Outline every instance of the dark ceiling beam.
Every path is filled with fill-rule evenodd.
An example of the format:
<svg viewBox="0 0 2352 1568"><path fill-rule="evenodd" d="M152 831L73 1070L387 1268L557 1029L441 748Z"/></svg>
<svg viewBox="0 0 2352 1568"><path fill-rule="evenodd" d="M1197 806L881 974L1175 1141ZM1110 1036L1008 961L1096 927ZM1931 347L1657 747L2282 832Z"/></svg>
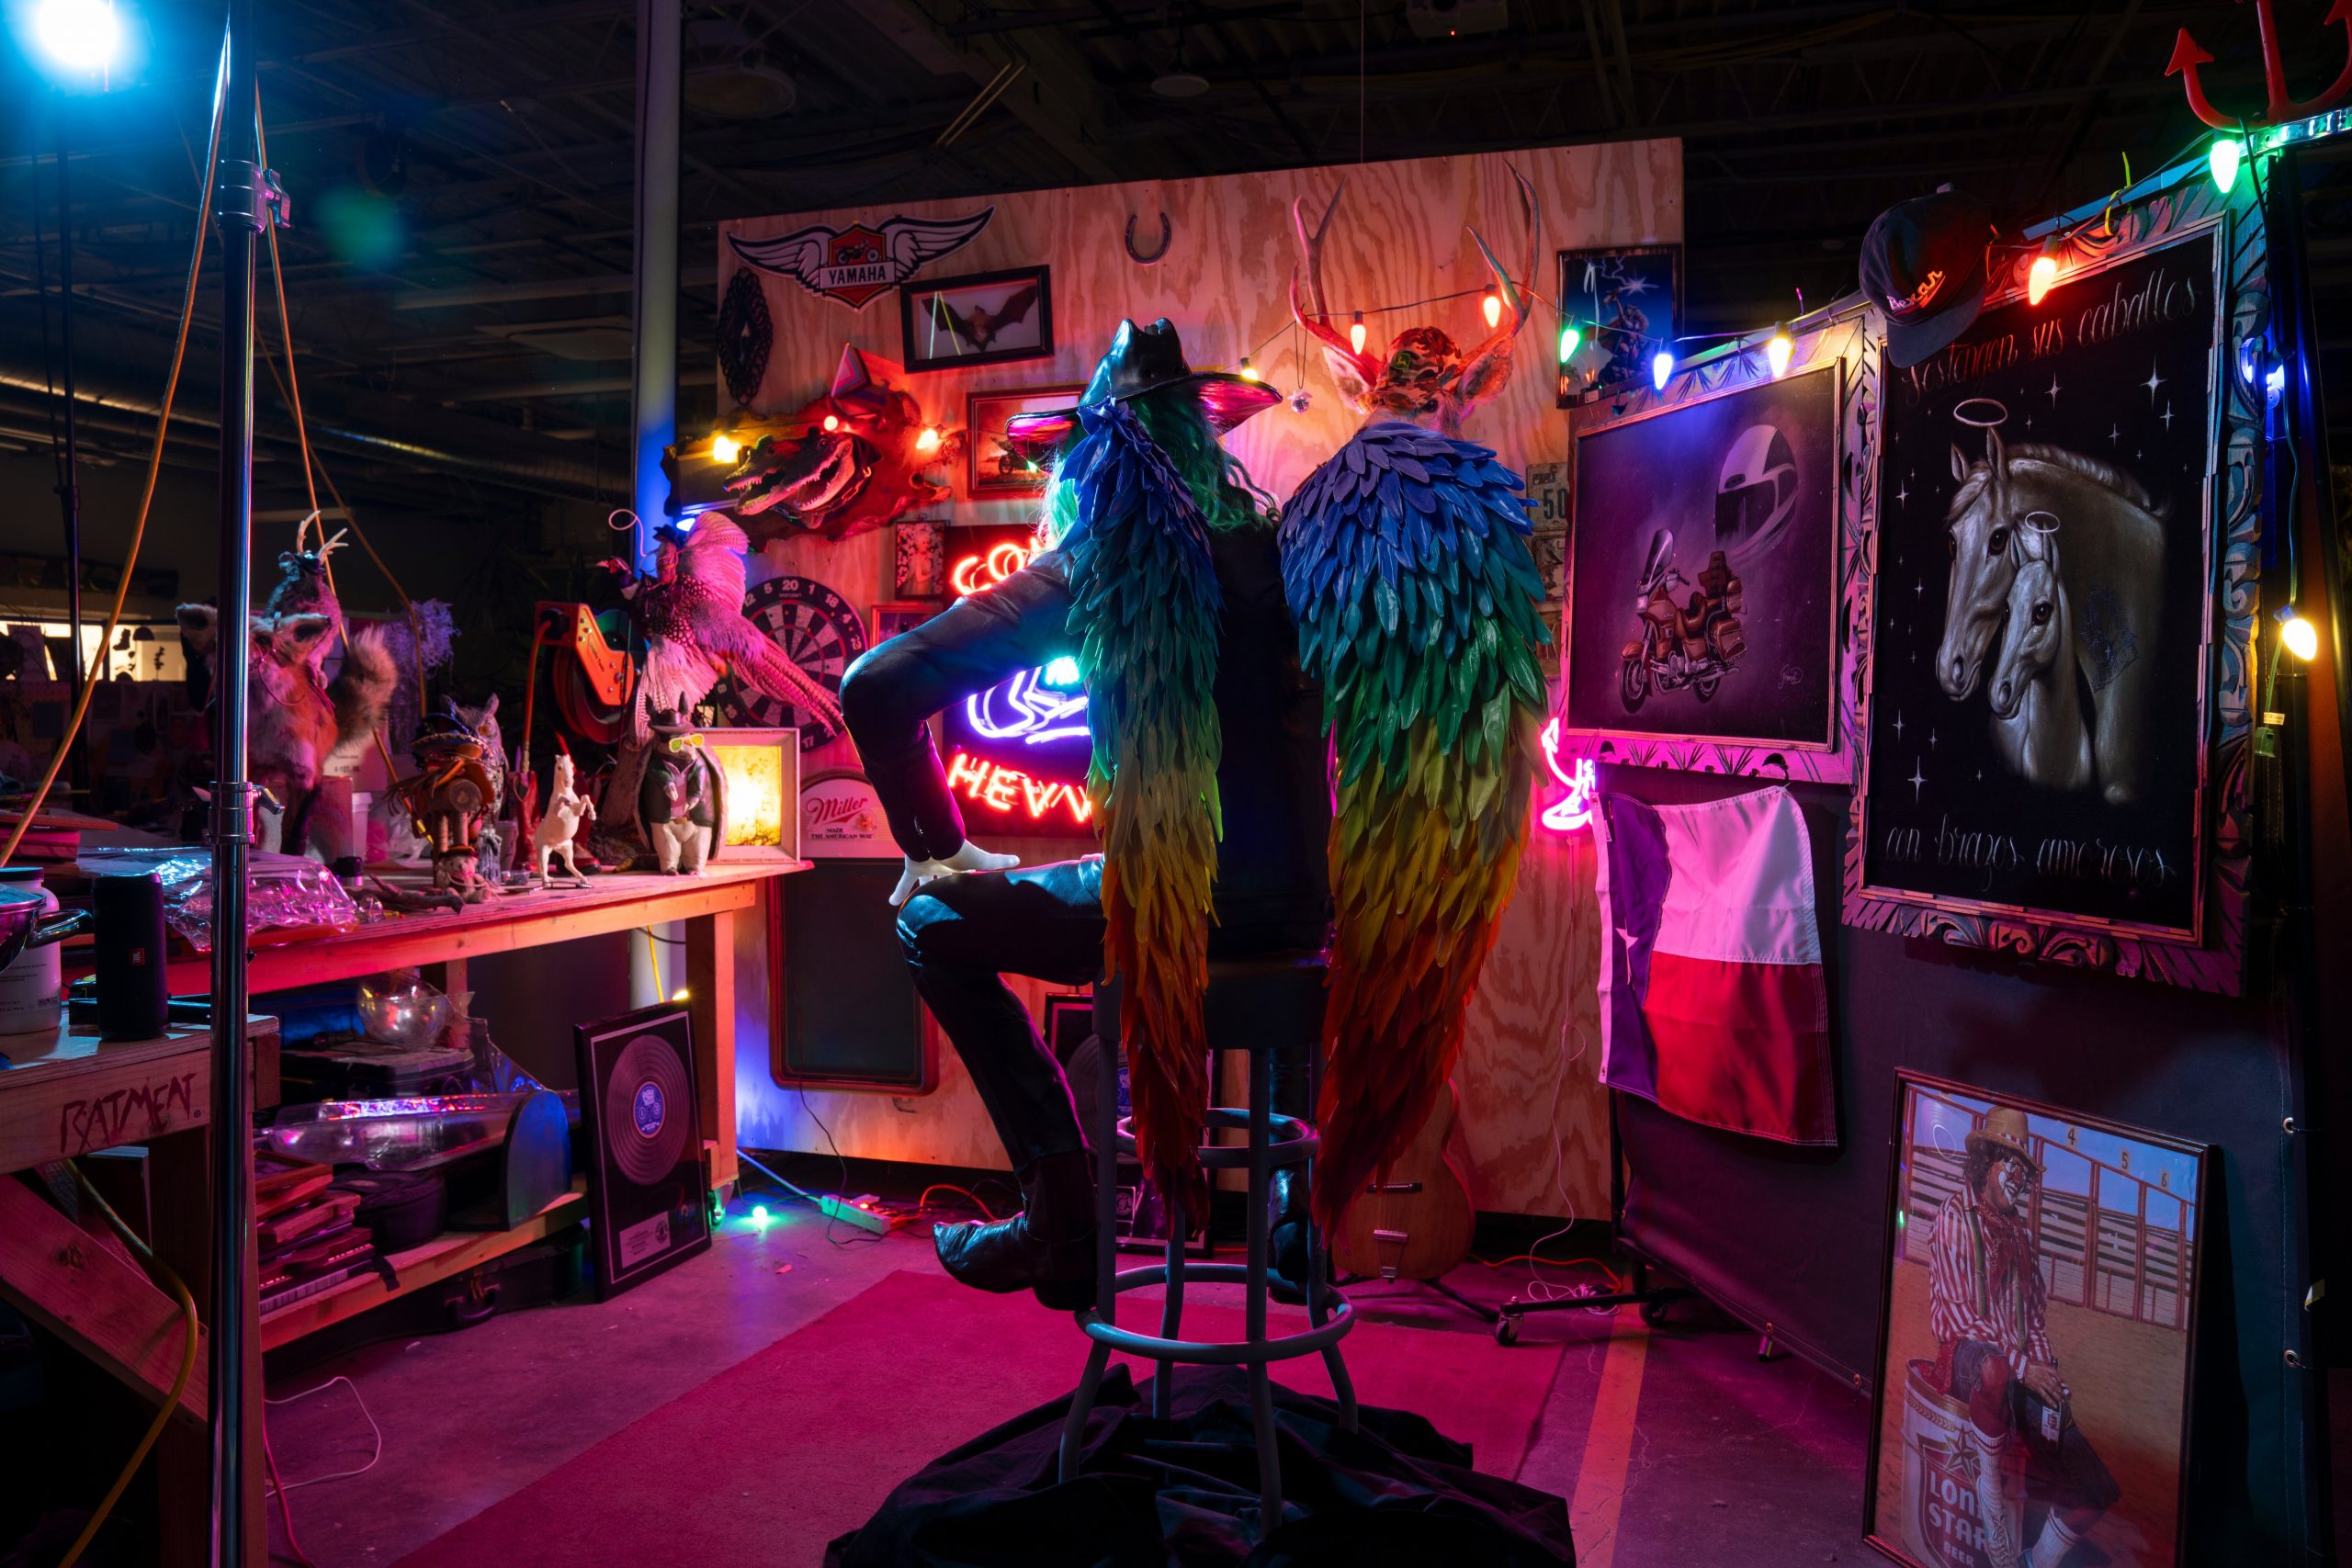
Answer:
<svg viewBox="0 0 2352 1568"><path fill-rule="evenodd" d="M1013 115L1089 181L1106 182L1136 177L1136 170L1116 167L1106 156L1104 143L1112 118L1107 98L1090 67L1073 46L1050 33L1035 36L1016 46L996 37L967 40L956 38L932 18L920 0L881 0L865 10L862 19L912 62L940 75L962 75L978 87L992 83L1006 66L1022 67L1022 74L993 106Z"/></svg>

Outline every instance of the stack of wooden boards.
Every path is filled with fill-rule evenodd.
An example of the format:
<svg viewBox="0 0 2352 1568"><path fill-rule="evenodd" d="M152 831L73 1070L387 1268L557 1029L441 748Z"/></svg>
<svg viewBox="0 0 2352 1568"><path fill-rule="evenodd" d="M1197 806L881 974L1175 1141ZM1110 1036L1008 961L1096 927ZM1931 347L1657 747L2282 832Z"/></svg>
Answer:
<svg viewBox="0 0 2352 1568"><path fill-rule="evenodd" d="M288 1159L266 1151L255 1152L255 1181L259 1275L259 1311L265 1314L377 1268L377 1251L370 1233L357 1223L359 1194L331 1188L335 1173L326 1166Z"/></svg>

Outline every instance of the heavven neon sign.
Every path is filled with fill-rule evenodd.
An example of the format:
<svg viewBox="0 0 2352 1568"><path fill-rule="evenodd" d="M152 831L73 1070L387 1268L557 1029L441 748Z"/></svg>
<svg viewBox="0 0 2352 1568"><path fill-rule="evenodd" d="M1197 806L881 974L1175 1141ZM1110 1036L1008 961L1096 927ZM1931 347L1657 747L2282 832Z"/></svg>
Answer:
<svg viewBox="0 0 2352 1568"><path fill-rule="evenodd" d="M1565 768L1558 755L1560 723L1556 717L1548 722L1542 731L1541 741L1547 766L1557 781L1568 790L1567 795L1544 809L1540 819L1545 829L1564 832L1588 827L1597 805L1597 769L1591 757L1576 758Z"/></svg>
<svg viewBox="0 0 2352 1568"><path fill-rule="evenodd" d="M1006 815L1023 809L1030 820L1038 822L1058 808L1075 824L1085 824L1091 819L1091 801L1081 785L1034 777L1024 772L977 758L958 749L950 758L947 775L950 787L959 789L970 801Z"/></svg>

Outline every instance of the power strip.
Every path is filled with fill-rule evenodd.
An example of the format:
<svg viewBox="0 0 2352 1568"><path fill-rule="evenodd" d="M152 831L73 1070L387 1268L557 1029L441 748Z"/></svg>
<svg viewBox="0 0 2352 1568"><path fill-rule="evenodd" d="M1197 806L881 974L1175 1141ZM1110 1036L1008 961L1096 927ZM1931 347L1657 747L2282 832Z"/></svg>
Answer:
<svg viewBox="0 0 2352 1568"><path fill-rule="evenodd" d="M840 1220L879 1235L888 1235L899 1221L864 1206L857 1202L827 1193L819 1200L819 1206L829 1220Z"/></svg>

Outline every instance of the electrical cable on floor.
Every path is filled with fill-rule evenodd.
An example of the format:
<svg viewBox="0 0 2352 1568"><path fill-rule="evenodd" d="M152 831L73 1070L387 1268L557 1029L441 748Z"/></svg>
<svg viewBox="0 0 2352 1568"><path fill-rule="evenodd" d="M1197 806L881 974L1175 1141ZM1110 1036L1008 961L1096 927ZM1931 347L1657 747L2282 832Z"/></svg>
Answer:
<svg viewBox="0 0 2352 1568"><path fill-rule="evenodd" d="M27 798L17 823L0 850L0 864L12 861L59 776L85 720L122 616L137 565L159 479L164 447L192 322L202 262L209 233L212 191L209 172L215 166L220 152L227 53L225 39L216 81L215 106L204 176L199 178L199 201L176 335L157 417L155 434L131 536L106 626L72 714L41 781ZM82 652L77 647L72 654L78 661Z"/></svg>
<svg viewBox="0 0 2352 1568"><path fill-rule="evenodd" d="M287 1405L313 1396L341 1383L350 1388L360 1413L370 1427L374 1441L374 1449L368 1461L357 1468L305 1479L283 1485L282 1490L288 1491L361 1475L373 1469L382 1457L385 1438L381 1428L367 1406L356 1383L347 1375L339 1374L315 1387L279 1398L266 1399L266 1404L272 1406Z"/></svg>
<svg viewBox="0 0 2352 1568"><path fill-rule="evenodd" d="M269 1484L277 1500L289 1553L300 1568L318 1568L301 1547L296 1533L285 1486L280 1478L267 1430L266 1413L261 1422L261 1438Z"/></svg>
<svg viewBox="0 0 2352 1568"><path fill-rule="evenodd" d="M986 1222L993 1223L1000 1219L976 1193L960 1186L947 1183L935 1183L924 1189L915 1203L918 1213L926 1207L931 1194L936 1191L946 1191L961 1195L978 1210Z"/></svg>
<svg viewBox="0 0 2352 1568"><path fill-rule="evenodd" d="M85 1200L93 1203L120 1241L130 1249L158 1285L178 1299L184 1325L184 1340L179 1368L172 1385L131 1455L62 1560L59 1568L73 1568L96 1537L175 1413L193 1378L200 1334L197 1306L185 1282L140 1239L92 1184L76 1162L66 1163Z"/></svg>
<svg viewBox="0 0 2352 1568"><path fill-rule="evenodd" d="M739 1160L759 1171L779 1186L814 1206L820 1206L820 1199L781 1175L739 1147L736 1152Z"/></svg>

